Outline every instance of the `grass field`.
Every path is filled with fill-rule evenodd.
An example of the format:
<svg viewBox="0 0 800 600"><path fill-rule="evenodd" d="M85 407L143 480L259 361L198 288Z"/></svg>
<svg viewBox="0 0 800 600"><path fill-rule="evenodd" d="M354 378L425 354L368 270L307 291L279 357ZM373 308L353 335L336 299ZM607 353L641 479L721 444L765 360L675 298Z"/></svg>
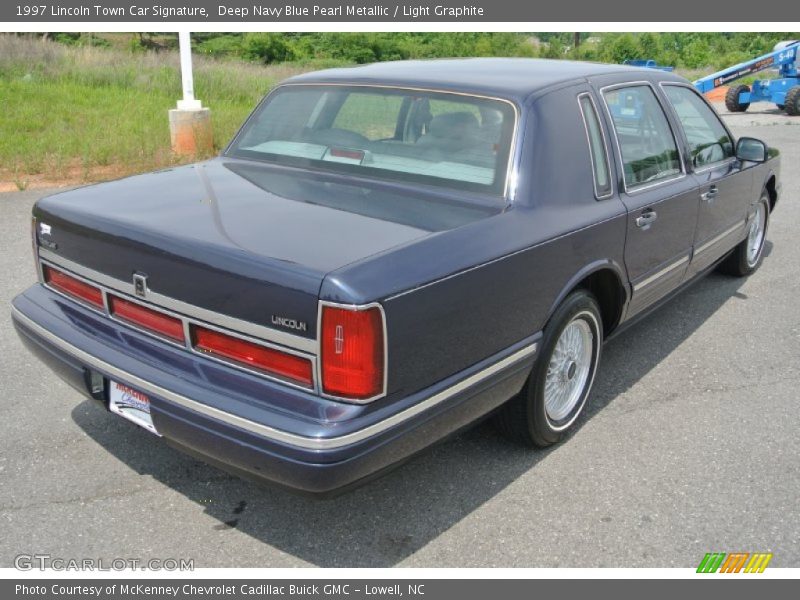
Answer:
<svg viewBox="0 0 800 600"><path fill-rule="evenodd" d="M16 189L40 182L71 182L93 181L175 164L179 160L171 153L167 112L181 95L179 61L176 53L131 52L91 47L70 47L51 42L10 35L0 36L0 186ZM195 57L195 93L212 111L215 147L224 146L260 98L278 81L306 69L299 66L264 66L236 61L220 61Z"/></svg>
<svg viewBox="0 0 800 600"><path fill-rule="evenodd" d="M181 95L179 60L176 51L133 51L117 44L109 48L65 45L35 37L0 34L0 191L47 185L96 181L168 166L183 161L171 153L167 112ZM327 65L322 63L261 65L237 59L215 59L194 55L195 95L211 108L216 150L225 145L257 102L277 82L294 74ZM702 74L699 70L684 75L693 78Z"/></svg>

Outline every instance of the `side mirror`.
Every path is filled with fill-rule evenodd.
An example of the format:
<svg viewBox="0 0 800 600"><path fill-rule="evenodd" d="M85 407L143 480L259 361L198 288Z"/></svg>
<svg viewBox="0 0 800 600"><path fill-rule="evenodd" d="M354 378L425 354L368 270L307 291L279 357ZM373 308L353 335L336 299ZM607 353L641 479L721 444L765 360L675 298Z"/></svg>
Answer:
<svg viewBox="0 0 800 600"><path fill-rule="evenodd" d="M766 144L762 141L751 137L743 137L738 139L736 147L736 158L742 161L747 161L761 163L765 162L768 157L768 152Z"/></svg>

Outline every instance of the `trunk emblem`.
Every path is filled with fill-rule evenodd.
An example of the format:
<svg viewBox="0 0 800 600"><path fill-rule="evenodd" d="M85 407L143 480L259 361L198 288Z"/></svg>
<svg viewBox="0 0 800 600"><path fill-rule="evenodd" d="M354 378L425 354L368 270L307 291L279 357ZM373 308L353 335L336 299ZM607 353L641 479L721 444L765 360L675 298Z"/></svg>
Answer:
<svg viewBox="0 0 800 600"><path fill-rule="evenodd" d="M343 350L344 342L344 330L342 325L337 325L335 329L335 334L334 338L335 346L335 354L342 354Z"/></svg>
<svg viewBox="0 0 800 600"><path fill-rule="evenodd" d="M43 235L51 235L51 226L43 222L39 224L40 226L40 234Z"/></svg>
<svg viewBox="0 0 800 600"><path fill-rule="evenodd" d="M147 286L147 276L139 273L133 273L133 280L134 292L137 297L144 298L146 297L148 289Z"/></svg>
<svg viewBox="0 0 800 600"><path fill-rule="evenodd" d="M288 318L277 315L271 315L271 322L275 325L282 327L304 332L307 331L307 324L306 322Z"/></svg>

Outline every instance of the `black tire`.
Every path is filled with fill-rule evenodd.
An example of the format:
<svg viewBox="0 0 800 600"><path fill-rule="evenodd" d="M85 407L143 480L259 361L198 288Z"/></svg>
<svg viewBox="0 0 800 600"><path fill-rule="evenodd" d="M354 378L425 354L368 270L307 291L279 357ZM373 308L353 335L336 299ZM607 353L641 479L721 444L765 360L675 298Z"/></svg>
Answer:
<svg viewBox="0 0 800 600"><path fill-rule="evenodd" d="M749 107L751 103L742 103L739 101L739 97L742 92L750 92L750 87L746 85L737 85L729 88L725 96L725 107L731 112L745 112Z"/></svg>
<svg viewBox="0 0 800 600"><path fill-rule="evenodd" d="M571 430L584 408L591 391L600 358L603 338L603 325L598 303L592 294L585 290L577 290L569 295L553 314L543 333L538 358L522 391L503 406L496 416L495 422L501 433L511 440L527 446L546 447L559 441ZM563 331L574 322L580 322L579 327L588 327L592 339L589 368L580 392L577 402L565 416L557 421L552 421L545 406L545 380L556 345ZM565 375L571 378L576 374L571 364Z"/></svg>
<svg viewBox="0 0 800 600"><path fill-rule="evenodd" d="M764 229L757 252L754 258L748 254L748 249L751 243L750 231L757 213L756 207L754 209L748 227L748 235L743 241L738 244L732 252L720 265L720 271L729 275L740 277L744 277L750 275L758 269L763 261L763 252L766 241L769 223L770 209L770 201L768 192L764 189L758 203L754 207L761 206L764 213Z"/></svg>
<svg viewBox="0 0 800 600"><path fill-rule="evenodd" d="M785 109L787 114L791 116L796 116L800 115L800 86L795 86L788 91L785 97Z"/></svg>

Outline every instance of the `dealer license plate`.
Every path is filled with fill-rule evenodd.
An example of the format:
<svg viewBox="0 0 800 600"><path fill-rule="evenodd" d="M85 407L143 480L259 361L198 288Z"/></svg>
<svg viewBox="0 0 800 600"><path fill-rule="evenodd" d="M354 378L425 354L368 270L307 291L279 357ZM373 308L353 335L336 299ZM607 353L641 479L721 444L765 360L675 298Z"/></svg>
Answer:
<svg viewBox="0 0 800 600"><path fill-rule="evenodd" d="M144 394L121 383L109 380L109 410L129 420L155 434L160 435L153 424L150 407L150 398Z"/></svg>

